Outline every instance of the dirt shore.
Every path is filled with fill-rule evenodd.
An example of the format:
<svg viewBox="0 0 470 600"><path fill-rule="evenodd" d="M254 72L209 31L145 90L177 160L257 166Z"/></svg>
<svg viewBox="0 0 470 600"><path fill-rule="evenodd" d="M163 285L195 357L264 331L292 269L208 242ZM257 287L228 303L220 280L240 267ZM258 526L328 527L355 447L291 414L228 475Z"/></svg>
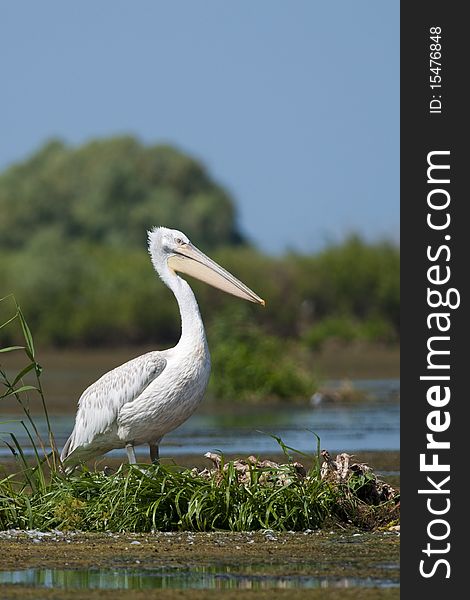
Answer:
<svg viewBox="0 0 470 600"><path fill-rule="evenodd" d="M240 572L249 567L250 575L307 576L330 580L349 578L383 580L398 583L399 535L394 531L368 533L336 530L328 532L279 533L271 531L251 533L191 533L187 532L144 534L95 534L52 532L48 533L8 531L0 533L0 570L14 570L31 568L54 569L137 569L142 571L164 567L189 571L203 567L226 566ZM399 598L398 587L359 587L354 589L276 589L255 591L257 598L327 598L331 600L338 598ZM129 597L129 590L107 590L41 589L40 595L30 587L21 585L0 585L0 598L117 598ZM216 592L229 600L242 592L249 599L252 595L249 590L132 590L132 598L141 598L158 593L158 598L190 598L194 600L210 597Z"/></svg>

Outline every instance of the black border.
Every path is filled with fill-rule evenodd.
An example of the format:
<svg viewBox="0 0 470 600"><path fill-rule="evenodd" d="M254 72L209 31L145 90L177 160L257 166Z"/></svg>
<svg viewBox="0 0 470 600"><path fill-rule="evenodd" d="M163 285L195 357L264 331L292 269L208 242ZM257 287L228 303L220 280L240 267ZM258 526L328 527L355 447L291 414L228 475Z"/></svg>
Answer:
<svg viewBox="0 0 470 600"><path fill-rule="evenodd" d="M464 188L469 169L464 138L470 139L467 114L470 104L464 89L469 70L466 61L470 36L468 22L463 15L465 3L428 1L401 3L400 28L400 70L401 154L400 158L401 230L401 496L401 598L415 598L420 593L428 600L454 592L456 598L469 594L465 578L468 552L465 542L470 532L468 524L470 503L466 456L466 442L470 437L465 408L468 394L464 388L465 376L470 373L469 351L466 337L470 328L465 317L470 272L466 266L470 252L467 241L470 235L465 215L470 196ZM429 309L426 302L428 260L425 253L428 244L439 244L444 232L431 231L426 223L428 185L426 176L428 151L450 149L450 164L451 224L446 233L451 235L451 257L449 263L451 270L451 286L459 290L461 298L460 308L451 311L450 352L451 399L448 406L451 416L451 425L446 434L451 446L446 455L450 463L450 490L451 508L445 516L451 527L449 553L434 556L446 558L450 564L450 578L445 577L447 569L441 565L432 577L426 579L419 574L419 561L426 557L422 551L428 540L426 529L432 517L426 509L426 496L418 494L418 490L426 486L426 475L419 470L419 454L426 451L426 416L431 409L426 400L426 393L429 383L418 378L426 372L428 330L426 320ZM437 26L442 28L442 114L429 114L429 104L433 90L429 86L429 28Z"/></svg>

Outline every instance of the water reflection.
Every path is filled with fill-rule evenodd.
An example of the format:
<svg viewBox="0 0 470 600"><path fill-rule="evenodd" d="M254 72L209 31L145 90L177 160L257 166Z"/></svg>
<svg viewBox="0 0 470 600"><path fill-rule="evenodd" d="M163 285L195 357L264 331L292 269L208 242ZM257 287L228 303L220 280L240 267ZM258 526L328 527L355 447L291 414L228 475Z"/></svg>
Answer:
<svg viewBox="0 0 470 600"><path fill-rule="evenodd" d="M314 588L381 587L398 587L398 582L390 579L378 579L353 577L331 578L306 575L293 576L255 575L249 573L250 567L243 568L245 572L232 572L234 567L224 566L206 566L189 569L171 569L167 568L138 570L134 569L67 569L29 569L0 572L0 584L21 584L37 587L87 589L213 589L219 590L234 589L251 589L255 590L270 589Z"/></svg>

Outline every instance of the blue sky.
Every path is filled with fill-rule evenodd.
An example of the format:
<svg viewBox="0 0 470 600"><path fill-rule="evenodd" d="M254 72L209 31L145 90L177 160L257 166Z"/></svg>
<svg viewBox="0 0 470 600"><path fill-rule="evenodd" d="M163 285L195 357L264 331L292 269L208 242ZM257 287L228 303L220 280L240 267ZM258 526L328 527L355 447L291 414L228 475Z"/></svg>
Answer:
<svg viewBox="0 0 470 600"><path fill-rule="evenodd" d="M369 239L399 240L399 2L288 0L82 0L78 2L17 0L0 4L0 60L3 81L0 105L0 169L25 158L50 137L59 137L72 144L80 144L92 138L130 132L146 143L170 142L205 162L212 175L230 191L238 206L240 227L262 249L276 254L288 249L311 252L354 231Z"/></svg>

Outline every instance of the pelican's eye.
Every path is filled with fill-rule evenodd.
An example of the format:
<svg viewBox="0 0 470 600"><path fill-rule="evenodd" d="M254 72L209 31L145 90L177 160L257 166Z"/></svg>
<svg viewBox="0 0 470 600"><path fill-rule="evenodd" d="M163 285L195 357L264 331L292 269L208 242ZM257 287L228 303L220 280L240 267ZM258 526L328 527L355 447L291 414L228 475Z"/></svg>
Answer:
<svg viewBox="0 0 470 600"><path fill-rule="evenodd" d="M178 245L182 245L183 244L183 240L180 238L176 238L176 240L175 240Z"/></svg>

